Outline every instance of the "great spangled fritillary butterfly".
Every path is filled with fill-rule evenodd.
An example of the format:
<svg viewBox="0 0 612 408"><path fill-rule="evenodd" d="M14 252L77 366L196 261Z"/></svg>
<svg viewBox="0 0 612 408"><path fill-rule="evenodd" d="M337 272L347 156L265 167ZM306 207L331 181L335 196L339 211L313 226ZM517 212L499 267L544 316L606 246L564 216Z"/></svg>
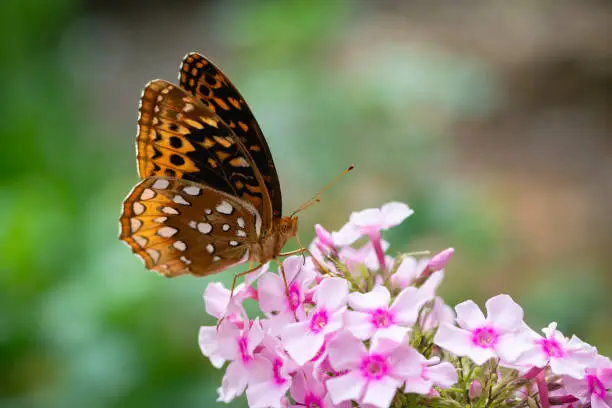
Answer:
<svg viewBox="0 0 612 408"><path fill-rule="evenodd" d="M141 180L125 199L120 220L120 239L126 242L135 254L141 257L147 267L169 277L185 274L204 276L216 273L247 260L261 264L278 257L286 241L297 234L297 216L281 217L282 197L278 178L268 145L251 111L240 94L225 75L206 58L195 52L184 57L179 74L180 86L161 80L150 81L145 87L140 102L136 148L138 171Z"/></svg>

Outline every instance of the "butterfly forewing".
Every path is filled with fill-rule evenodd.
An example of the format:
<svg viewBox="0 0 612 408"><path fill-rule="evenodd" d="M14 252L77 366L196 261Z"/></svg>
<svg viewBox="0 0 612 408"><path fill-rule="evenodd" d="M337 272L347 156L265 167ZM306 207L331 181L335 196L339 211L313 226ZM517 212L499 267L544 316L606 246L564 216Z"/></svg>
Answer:
<svg viewBox="0 0 612 408"><path fill-rule="evenodd" d="M241 95L230 81L214 64L198 53L190 53L184 59L181 65L179 76L180 86L198 99L214 112L234 131L248 151L262 175L271 199L274 217L280 217L282 212L282 197L278 178L269 148L261 130L250 109Z"/></svg>
<svg viewBox="0 0 612 408"><path fill-rule="evenodd" d="M251 156L228 125L198 100L179 87L162 80L154 80L146 86L141 101L137 150L139 174L141 178L152 176L164 176L182 178L204 184L210 187L242 199L254 206L263 217L264 230L268 230L272 225L271 203L264 181Z"/></svg>
<svg viewBox="0 0 612 408"><path fill-rule="evenodd" d="M166 177L149 177L138 183L123 204L123 211L120 219L121 231L120 239L124 240L136 254L143 259L148 269L153 269L167 276L176 276L187 273L203 276L216 273L249 258L249 245L256 242L261 232L262 220L257 210L247 202L215 189L186 180Z"/></svg>

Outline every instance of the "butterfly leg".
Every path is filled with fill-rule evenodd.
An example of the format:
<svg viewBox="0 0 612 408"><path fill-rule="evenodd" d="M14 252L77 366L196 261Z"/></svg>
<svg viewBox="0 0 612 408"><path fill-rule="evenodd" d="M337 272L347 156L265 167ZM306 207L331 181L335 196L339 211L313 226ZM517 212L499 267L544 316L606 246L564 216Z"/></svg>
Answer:
<svg viewBox="0 0 612 408"><path fill-rule="evenodd" d="M313 255L310 250L302 245L297 235L296 238L300 247L299 249L283 253L278 256L289 256L299 254L303 255L303 264L305 264L306 259L305 254L309 255L317 267L324 273L330 273Z"/></svg>
<svg viewBox="0 0 612 408"><path fill-rule="evenodd" d="M277 259L275 259L275 260L279 266L279 270L284 282L287 299L294 315L295 320L298 321L297 315L293 304L293 301L290 295L289 285L286 276L284 268L283 263Z"/></svg>
<svg viewBox="0 0 612 408"><path fill-rule="evenodd" d="M237 273L234 276L230 292L230 296L228 304L228 308L230 306L229 305L232 301L237 281L238 278L249 274L250 273L254 272L261 268L262 266L261 264L251 268L252 264L251 262L249 265L249 269L245 271ZM218 331L219 326L225 318L225 314L218 322L216 326ZM226 311L227 313L227 309L226 307Z"/></svg>
<svg viewBox="0 0 612 408"><path fill-rule="evenodd" d="M230 293L230 302L233 297L234 291L237 281L238 278L249 274L261 268L262 266L261 264L254 267L251 267L252 263L249 264L249 269L245 271L237 273L234 276Z"/></svg>

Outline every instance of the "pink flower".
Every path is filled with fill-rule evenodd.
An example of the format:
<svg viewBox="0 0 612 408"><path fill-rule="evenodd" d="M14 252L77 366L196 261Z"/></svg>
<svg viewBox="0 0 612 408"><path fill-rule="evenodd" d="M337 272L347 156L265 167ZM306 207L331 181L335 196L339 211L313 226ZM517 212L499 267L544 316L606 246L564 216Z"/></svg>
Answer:
<svg viewBox="0 0 612 408"><path fill-rule="evenodd" d="M532 346L524 331L523 312L522 308L507 295L497 295L486 302L487 315L486 319L476 304L472 301L466 301L456 306L457 322L461 328L445 323L441 324L434 338L434 343L460 356L468 356L478 365L485 363L489 358L500 357L503 361L514 362L521 354Z"/></svg>
<svg viewBox="0 0 612 408"><path fill-rule="evenodd" d="M349 246L342 248L339 253L339 259L346 264L353 275L357 275L359 272L358 268L364 266L370 270L376 270L379 266L377 255L372 242L367 242L357 249ZM380 243L383 253L389 248L389 243L381 238Z"/></svg>
<svg viewBox="0 0 612 408"><path fill-rule="evenodd" d="M436 297L434 300L430 311L422 316L420 323L422 329L425 331L431 330L436 328L443 323L447 323L452 325L455 319L455 315L451 307L445 304L443 300L439 297Z"/></svg>
<svg viewBox="0 0 612 408"><path fill-rule="evenodd" d="M396 202L392 202L382 206L381 208L372 208L352 213L348 223L342 227L340 231L332 233L332 238L337 245L350 245L362 236L367 235L374 231L379 232L400 224L403 220L414 213L406 204Z"/></svg>
<svg viewBox="0 0 612 408"><path fill-rule="evenodd" d="M471 400L473 400L477 398L481 395L482 391L482 385L481 381L477 380L473 380L470 384L469 391L468 395Z"/></svg>
<svg viewBox="0 0 612 408"><path fill-rule="evenodd" d="M348 400L356 401L362 406L369 405L380 408L388 408L398 388L408 379L420 373L421 368L416 359L410 358L411 348L405 344L399 344L375 337L371 341L369 351L360 340L345 332L341 332L331 340L328 347L330 363L336 371L346 372L339 376L328 379L326 383L329 394L335 405Z"/></svg>
<svg viewBox="0 0 612 408"><path fill-rule="evenodd" d="M367 235L372 243L379 262L380 268L385 271L386 267L383 248L382 249L380 232L400 224L405 219L414 213L407 205L397 202L392 202L382 206L380 209L374 208L364 210L352 213L348 223L339 231L331 234L333 241L340 245L350 245L362 236Z"/></svg>
<svg viewBox="0 0 612 408"><path fill-rule="evenodd" d="M544 338L533 331L533 346L522 354L517 363L541 368L550 365L553 374L564 375L568 375L579 379L584 377L584 371L593 360L597 352L591 348L585 348L583 343L577 338L568 339L562 335L562 333L556 330L557 325L554 321L548 327L543 329L545 336Z"/></svg>
<svg viewBox="0 0 612 408"><path fill-rule="evenodd" d="M391 284L396 288L404 288L413 284L416 279L425 269L428 263L428 260L421 260L417 261L414 257L406 256L402 260L396 271L391 278Z"/></svg>
<svg viewBox="0 0 612 408"><path fill-rule="evenodd" d="M234 397L243 393L249 382L254 378L252 373L256 373L260 364L265 363L263 357L256 355L255 350L261 343L265 335L260 323L258 319L252 322L245 320L241 327L229 319L225 319L219 326L216 339L216 354L225 360L231 361L222 380L222 385L219 389L219 401L227 402L231 401ZM208 346L200 343L202 350ZM201 328L201 334L203 329L208 329L209 333L211 328ZM217 330L216 326L211 329ZM210 335L204 338L209 339Z"/></svg>
<svg viewBox="0 0 612 408"><path fill-rule="evenodd" d="M408 393L416 393L426 395L432 391L432 387L435 385L441 388L449 388L457 382L458 378L457 372L454 366L447 362L440 363L440 359L436 356L428 360L414 349L410 349L408 358L414 360L420 367L420 373L406 380L405 384L404 391Z"/></svg>
<svg viewBox="0 0 612 408"><path fill-rule="evenodd" d="M427 264L427 269L433 272L438 271L444 268L454 253L454 248L448 248L436 254Z"/></svg>
<svg viewBox="0 0 612 408"><path fill-rule="evenodd" d="M266 408L270 407L279 408L283 406L283 400L292 383L291 373L298 369L295 364L284 351L279 341L275 338L268 336L263 339L263 348L258 355L266 358L259 360L258 364L251 369L251 379L246 393L248 402L250 408Z"/></svg>
<svg viewBox="0 0 612 408"><path fill-rule="evenodd" d="M277 334L286 324L295 322L295 315L299 318L303 318L305 313L303 309L303 305L306 298L306 293L316 274L312 267L311 263L304 264L302 256L290 256L283 263L289 291L288 297L283 277L274 273L268 273L262 276L258 282L258 296L260 309L269 317L268 326L271 334Z"/></svg>
<svg viewBox="0 0 612 408"><path fill-rule="evenodd" d="M612 391L608 391L612 388L612 364L608 358L601 356L597 356L594 360L591 368L586 369L585 375L583 379L577 379L570 377L564 377L563 381L568 392L585 404L590 402L592 408L612 408Z"/></svg>
<svg viewBox="0 0 612 408"><path fill-rule="evenodd" d="M223 317L228 317L226 313L230 300L231 291L225 287L221 282L210 282L207 287L203 296L207 313L219 319ZM237 304L241 304L247 298L257 298L257 294L251 285L256 280L268 271L268 264L265 264L256 272L251 273L246 276L244 283L235 286L232 301Z"/></svg>
<svg viewBox="0 0 612 408"><path fill-rule="evenodd" d="M422 296L418 289L414 287L408 287L399 294L390 306L391 295L384 286L377 286L369 293L353 293L349 295L349 304L353 310L346 313L346 327L357 339L366 340L377 334L398 343L402 342L410 327L416 322L420 308L428 299Z"/></svg>
<svg viewBox="0 0 612 408"><path fill-rule="evenodd" d="M320 254L337 253L337 249L335 244L332 238L332 234L319 224L315 224L315 231L316 237L313 244L317 249Z"/></svg>
<svg viewBox="0 0 612 408"><path fill-rule="evenodd" d="M348 401L337 404L333 404L325 386L324 380L317 375L315 365L311 363L305 365L302 369L295 374L290 393L296 404L291 407L298 408L351 408L352 404Z"/></svg>
<svg viewBox="0 0 612 408"><path fill-rule="evenodd" d="M341 278L326 278L318 286L314 295L315 306L309 313L305 320L297 323L288 324L284 329L281 336L282 343L290 356L301 366L316 356L324 345L326 337L338 330L342 327L343 317L346 310L346 304L348 296L348 288L347 281Z"/></svg>

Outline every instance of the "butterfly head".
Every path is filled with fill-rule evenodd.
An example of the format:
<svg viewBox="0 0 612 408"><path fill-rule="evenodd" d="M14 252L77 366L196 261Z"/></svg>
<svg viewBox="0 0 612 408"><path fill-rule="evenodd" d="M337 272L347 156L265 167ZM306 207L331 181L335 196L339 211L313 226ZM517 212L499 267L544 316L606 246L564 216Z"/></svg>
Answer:
<svg viewBox="0 0 612 408"><path fill-rule="evenodd" d="M298 220L298 216L287 216L280 219L278 226L278 233L288 239L297 236Z"/></svg>

